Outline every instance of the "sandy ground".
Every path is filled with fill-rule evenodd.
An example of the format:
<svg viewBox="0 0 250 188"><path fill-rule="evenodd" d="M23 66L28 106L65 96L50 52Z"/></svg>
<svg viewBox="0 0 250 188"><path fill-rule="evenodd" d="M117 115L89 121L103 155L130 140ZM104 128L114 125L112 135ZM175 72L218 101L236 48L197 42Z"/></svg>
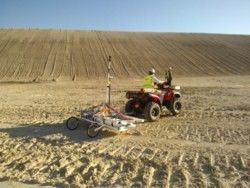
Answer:
<svg viewBox="0 0 250 188"><path fill-rule="evenodd" d="M93 187L91 186L108 186L113 185L145 187L250 187L249 165L250 161L250 76L234 76L232 77L213 77L177 78L174 83L182 86L182 92L183 112L175 118L168 113L157 122L139 124L135 130L119 134L107 131L103 131L96 139L91 139L86 136L86 129L83 125L74 131L67 130L64 122L70 116L79 114L79 109L103 102L105 98L105 81L100 80L81 82L55 82L23 84L19 83L0 83L0 181L15 181L32 184L67 187L69 185ZM113 80L112 102L116 108L122 107L125 101L124 90L140 89L140 80ZM10 185L10 184L5 182L0 185Z"/></svg>
<svg viewBox="0 0 250 188"><path fill-rule="evenodd" d="M7 188L52 188L52 186L44 186L36 184L27 184L18 182L10 181L6 181L4 182L0 182L0 187Z"/></svg>

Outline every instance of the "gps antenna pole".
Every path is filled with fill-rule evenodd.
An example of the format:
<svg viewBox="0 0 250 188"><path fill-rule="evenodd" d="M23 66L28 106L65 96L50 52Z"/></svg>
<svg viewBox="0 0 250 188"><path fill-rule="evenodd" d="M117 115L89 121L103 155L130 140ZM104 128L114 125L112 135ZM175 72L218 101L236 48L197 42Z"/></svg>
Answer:
<svg viewBox="0 0 250 188"><path fill-rule="evenodd" d="M111 79L113 78L110 73L111 69L111 56L109 56L108 61L108 78L107 82L108 80L107 89L107 98L106 102L109 106L110 105L111 95Z"/></svg>

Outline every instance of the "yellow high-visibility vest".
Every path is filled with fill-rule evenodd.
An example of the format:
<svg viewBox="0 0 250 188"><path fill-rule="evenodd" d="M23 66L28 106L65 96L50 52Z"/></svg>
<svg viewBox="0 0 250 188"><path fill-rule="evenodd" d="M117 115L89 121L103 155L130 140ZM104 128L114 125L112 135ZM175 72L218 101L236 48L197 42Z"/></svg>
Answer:
<svg viewBox="0 0 250 188"><path fill-rule="evenodd" d="M144 81L143 86L145 88L152 88L153 90L154 86L153 79L153 75L148 75L144 77Z"/></svg>

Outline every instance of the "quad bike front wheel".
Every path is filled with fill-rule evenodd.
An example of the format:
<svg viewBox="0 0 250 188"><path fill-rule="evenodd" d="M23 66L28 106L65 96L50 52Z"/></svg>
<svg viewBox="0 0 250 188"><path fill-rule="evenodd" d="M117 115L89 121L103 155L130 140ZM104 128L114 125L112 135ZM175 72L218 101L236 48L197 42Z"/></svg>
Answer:
<svg viewBox="0 0 250 188"><path fill-rule="evenodd" d="M95 138L94 137L98 136L100 130L98 129L97 131L97 128L101 126L97 125L99 124L93 123L88 127L87 131L87 135L91 138Z"/></svg>
<svg viewBox="0 0 250 188"><path fill-rule="evenodd" d="M158 120L161 114L161 110L159 104L158 104L154 102L150 102L146 104L144 111L145 118L150 121L154 121Z"/></svg>
<svg viewBox="0 0 250 188"><path fill-rule="evenodd" d="M171 113L174 115L178 115L180 112L182 107L181 100L180 102L179 98L174 98L171 104L170 109Z"/></svg>
<svg viewBox="0 0 250 188"><path fill-rule="evenodd" d="M73 116L69 118L66 122L66 127L70 130L74 130L78 127L79 123L79 119L75 117L73 117Z"/></svg>

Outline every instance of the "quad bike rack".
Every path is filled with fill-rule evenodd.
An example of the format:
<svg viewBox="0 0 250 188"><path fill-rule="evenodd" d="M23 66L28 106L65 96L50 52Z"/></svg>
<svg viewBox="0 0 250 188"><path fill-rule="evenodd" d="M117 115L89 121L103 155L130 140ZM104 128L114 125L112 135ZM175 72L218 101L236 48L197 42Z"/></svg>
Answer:
<svg viewBox="0 0 250 188"><path fill-rule="evenodd" d="M111 56L109 56L108 61L108 73L107 78L108 76L107 82L108 80L107 89L107 94L106 103L86 109L81 111L80 117L71 116L66 122L66 127L70 130L75 130L80 124L84 124L88 126L87 129L87 135L92 138L96 137L103 128L104 128L115 131L122 132L136 127L135 123L140 123L144 122L144 119L141 119L129 116L122 113L118 111L111 107L110 102L111 104L111 79L113 78L110 73L111 69Z"/></svg>

